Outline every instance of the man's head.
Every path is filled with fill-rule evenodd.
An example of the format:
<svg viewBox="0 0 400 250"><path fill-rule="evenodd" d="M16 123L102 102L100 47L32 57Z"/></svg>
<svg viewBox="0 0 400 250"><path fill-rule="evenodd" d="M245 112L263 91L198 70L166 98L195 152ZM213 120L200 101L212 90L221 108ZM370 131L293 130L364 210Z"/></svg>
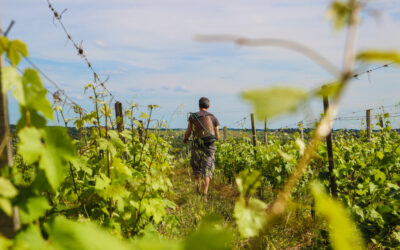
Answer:
<svg viewBox="0 0 400 250"><path fill-rule="evenodd" d="M201 97L199 100L199 108L202 109L202 108L204 109L208 109L210 105L210 103L209 99L205 97Z"/></svg>

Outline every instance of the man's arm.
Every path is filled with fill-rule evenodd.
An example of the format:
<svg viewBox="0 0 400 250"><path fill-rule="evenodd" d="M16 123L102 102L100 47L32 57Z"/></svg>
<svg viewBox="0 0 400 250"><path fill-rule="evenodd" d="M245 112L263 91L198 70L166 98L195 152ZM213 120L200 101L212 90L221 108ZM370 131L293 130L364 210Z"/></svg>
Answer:
<svg viewBox="0 0 400 250"><path fill-rule="evenodd" d="M186 129L185 135L183 141L183 143L186 143L187 142L189 137L190 137L192 129L192 125L190 120L188 123L187 131Z"/></svg>
<svg viewBox="0 0 400 250"><path fill-rule="evenodd" d="M218 141L220 139L219 128L219 126L216 126L214 130L215 131L215 135Z"/></svg>

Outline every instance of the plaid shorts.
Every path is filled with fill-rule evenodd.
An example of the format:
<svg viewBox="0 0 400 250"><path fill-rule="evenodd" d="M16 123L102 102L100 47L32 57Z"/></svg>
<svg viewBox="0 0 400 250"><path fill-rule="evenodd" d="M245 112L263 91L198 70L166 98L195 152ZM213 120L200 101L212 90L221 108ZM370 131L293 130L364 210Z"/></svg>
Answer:
<svg viewBox="0 0 400 250"><path fill-rule="evenodd" d="M215 153L215 149L214 145L206 146L200 144L195 141L194 142L192 147L191 156L191 166L193 170L193 174L195 178L202 177L207 177L212 178L215 166L215 159L214 155Z"/></svg>

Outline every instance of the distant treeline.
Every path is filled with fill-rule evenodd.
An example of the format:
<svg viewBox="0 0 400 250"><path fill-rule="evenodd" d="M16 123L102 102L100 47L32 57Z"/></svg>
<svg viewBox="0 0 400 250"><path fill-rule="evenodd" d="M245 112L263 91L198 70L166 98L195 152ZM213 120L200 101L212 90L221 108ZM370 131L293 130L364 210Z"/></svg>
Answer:
<svg viewBox="0 0 400 250"><path fill-rule="evenodd" d="M279 129L268 129L267 132L281 132L291 134L296 132L300 132L298 128L283 128ZM79 136L79 130L74 127L68 127L68 134L73 138L78 138ZM359 129L334 129L333 132L339 132L341 131L358 134L361 130ZM245 129L229 128L226 130L231 131L240 131L251 132L251 129ZM186 129L180 128L174 128L170 129L164 128L159 129L162 131L166 131L170 130L175 131L183 131ZM14 134L16 129L16 125L10 125L10 129L12 134ZM305 130L304 128L304 133L308 134L312 129L306 128ZM255 131L259 132L263 132L265 130L263 129L258 129ZM395 131L400 132L400 129L393 129L393 131ZM378 129L374 129L373 131L379 131ZM88 127L89 130L94 127ZM150 128L149 130L156 130L151 128Z"/></svg>

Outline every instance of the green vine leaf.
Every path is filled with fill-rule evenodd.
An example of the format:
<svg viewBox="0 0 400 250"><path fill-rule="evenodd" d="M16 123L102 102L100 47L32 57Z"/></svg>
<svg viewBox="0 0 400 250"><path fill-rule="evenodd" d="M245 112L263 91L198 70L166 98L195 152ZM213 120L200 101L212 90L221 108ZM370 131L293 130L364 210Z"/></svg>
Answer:
<svg viewBox="0 0 400 250"><path fill-rule="evenodd" d="M247 201L242 197L236 202L234 210L234 215L241 237L246 238L250 237L254 237L258 235L265 225L267 219L265 211L268 205L257 199L251 198Z"/></svg>
<svg viewBox="0 0 400 250"><path fill-rule="evenodd" d="M68 166L68 162L73 161L76 156L76 151L74 146L71 140L69 139L65 129L58 127L46 127L44 135L45 149L41 157L39 167L45 170L46 174L50 183L55 190L64 179L66 170Z"/></svg>
<svg viewBox="0 0 400 250"><path fill-rule="evenodd" d="M35 110L40 112L46 117L52 120L53 118L53 111L50 103L47 99L46 95L47 91L44 87L39 75L36 70L28 68L24 72L22 78L18 73L16 69L12 67L4 67L2 73L2 92L7 93L8 91L12 91L12 94L18 102L20 106L24 107L29 110Z"/></svg>
<svg viewBox="0 0 400 250"><path fill-rule="evenodd" d="M18 192L17 190L11 182L3 177L0 177L0 209L4 211L8 216L12 216L12 205L10 201L10 199L16 196Z"/></svg>
<svg viewBox="0 0 400 250"><path fill-rule="evenodd" d="M0 198L0 209L6 214L11 217L12 215L12 205L9 199L8 199L1 197Z"/></svg>
<svg viewBox="0 0 400 250"><path fill-rule="evenodd" d="M21 223L25 224L30 223L44 216L47 210L51 208L46 198L41 196L36 196L38 197L30 197L25 200L19 202L18 205L20 214L21 222Z"/></svg>
<svg viewBox="0 0 400 250"><path fill-rule="evenodd" d="M8 50L9 43L10 43L8 39L6 37L2 36L0 36L0 55L1 55Z"/></svg>
<svg viewBox="0 0 400 250"><path fill-rule="evenodd" d="M241 196L246 197L254 193L256 190L261 184L260 180L261 176L260 172L254 169L251 173L248 169L244 169L239 175L237 179L236 177L236 182Z"/></svg>
<svg viewBox="0 0 400 250"><path fill-rule="evenodd" d="M19 93L23 90L22 83L22 77L20 77L16 68L12 67L2 67L2 76L1 74L2 80L2 93L5 94L12 89L12 93L14 97L18 96Z"/></svg>
<svg viewBox="0 0 400 250"><path fill-rule="evenodd" d="M24 43L19 40L14 40L8 43L7 56L9 59L12 66L17 66L21 60L22 56L27 57L28 55L28 51L27 47Z"/></svg>
<svg viewBox="0 0 400 250"><path fill-rule="evenodd" d="M253 104L255 111L256 117L261 120L268 119L286 113L296 112L302 102L306 101L310 97L304 90L288 87L271 87L273 88L262 89L258 89L245 92L242 95L243 98L249 101Z"/></svg>
<svg viewBox="0 0 400 250"><path fill-rule="evenodd" d="M42 236L39 226L35 225L36 224L31 224L24 230L19 232L16 237L15 240L16 243L15 246L16 249L30 249L34 250L49 249L47 248L46 247L46 243Z"/></svg>
<svg viewBox="0 0 400 250"><path fill-rule="evenodd" d="M5 177L0 177L0 195L7 198L12 198L16 196L18 192L17 190L9 180L4 178Z"/></svg>
<svg viewBox="0 0 400 250"><path fill-rule="evenodd" d="M330 242L333 248L339 250L365 249L363 241L359 232L355 224L351 220L343 207L336 201L331 198L324 192L321 184L317 183L313 183L311 186L312 193L315 199L315 204L316 212L322 216L327 219L329 226L329 232Z"/></svg>
<svg viewBox="0 0 400 250"><path fill-rule="evenodd" d="M21 129L18 134L20 141L18 147L18 151L27 162L31 164L39 160L39 168L43 169L49 182L55 190L64 179L67 166L69 161L73 161L76 155L75 148L71 141L67 139L68 136L64 128L56 127L47 127L44 129L39 129L31 127Z"/></svg>
<svg viewBox="0 0 400 250"><path fill-rule="evenodd" d="M47 90L45 89L38 73L36 70L28 68L24 71L23 78L24 93L23 94L25 99L24 102L27 107L35 109L40 112L46 117L53 120L53 112L52 107L46 96Z"/></svg>

